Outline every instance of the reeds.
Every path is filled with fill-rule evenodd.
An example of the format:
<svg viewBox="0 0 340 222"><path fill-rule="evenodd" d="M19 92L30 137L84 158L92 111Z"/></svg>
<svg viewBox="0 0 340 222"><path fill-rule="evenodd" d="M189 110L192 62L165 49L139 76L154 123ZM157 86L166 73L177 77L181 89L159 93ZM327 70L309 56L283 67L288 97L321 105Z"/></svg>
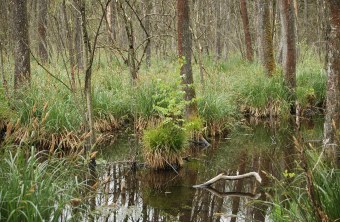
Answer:
<svg viewBox="0 0 340 222"><path fill-rule="evenodd" d="M22 148L16 146L16 151L6 151L4 155L1 159L0 168L0 221L25 221L29 222L42 221L61 221L65 208L71 208L72 199L76 197L80 197L79 191L85 186L81 181L81 168L72 162L65 159L46 159L42 153L35 153L33 148L28 153Z"/></svg>
<svg viewBox="0 0 340 222"><path fill-rule="evenodd" d="M275 221L338 221L340 218L339 204L340 206L340 170L333 168L323 160L323 155L313 150L310 151L306 151L306 164L303 159L302 168L297 168L295 172L284 173L285 178L281 180L276 180L275 192L272 200L272 205L271 218Z"/></svg>

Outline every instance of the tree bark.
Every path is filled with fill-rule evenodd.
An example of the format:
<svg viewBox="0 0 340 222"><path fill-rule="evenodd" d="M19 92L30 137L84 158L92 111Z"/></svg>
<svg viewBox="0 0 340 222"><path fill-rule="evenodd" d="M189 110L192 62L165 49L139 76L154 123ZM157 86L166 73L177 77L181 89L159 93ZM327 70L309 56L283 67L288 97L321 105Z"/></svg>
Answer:
<svg viewBox="0 0 340 222"><path fill-rule="evenodd" d="M275 68L275 64L273 48L273 43L271 30L270 13L269 8L270 0L260 0L259 5L260 28L261 47L262 56L262 62L266 72L268 76L272 76L272 74Z"/></svg>
<svg viewBox="0 0 340 222"><path fill-rule="evenodd" d="M14 55L15 64L14 81L14 86L15 90L25 85L30 83L31 76L30 63L29 35L28 29L29 29L28 25L27 8L27 0L13 0L13 34L14 34L13 38L15 42Z"/></svg>
<svg viewBox="0 0 340 222"><path fill-rule="evenodd" d="M246 49L246 56L248 61L251 62L253 61L253 50L252 43L249 26L249 22L247 9L246 0L241 0L240 3L241 13L243 25L244 33L245 37Z"/></svg>
<svg viewBox="0 0 340 222"><path fill-rule="evenodd" d="M75 82L76 84L75 77L75 61L74 44L73 31L71 27L70 26L72 23L70 18L68 17L66 5L66 0L63 0L62 5L62 11L64 19L65 26L66 32L66 38L69 55L70 70L71 78L71 84L73 91L75 88Z"/></svg>
<svg viewBox="0 0 340 222"><path fill-rule="evenodd" d="M145 29L148 34L146 37L146 38L150 38L151 34L151 24L150 19L152 8L152 1L150 0L145 0L146 13L145 14ZM150 42L147 46L146 51L146 61L147 67L150 67L151 65L151 46Z"/></svg>
<svg viewBox="0 0 340 222"><path fill-rule="evenodd" d="M85 74L85 78L84 93L86 97L86 104L87 110L86 114L87 120L87 131L90 133L89 142L87 145L87 152L95 142L96 138L94 128L93 116L92 105L92 94L91 90L92 86L92 72L93 54L87 29L86 15L86 11L85 0L79 0L82 26L83 37L85 48L85 53L86 57L85 64L86 69Z"/></svg>
<svg viewBox="0 0 340 222"><path fill-rule="evenodd" d="M221 11L221 2L220 0L216 0L214 1L216 13L216 59L219 60L221 59L222 51L222 41L221 43L222 35L222 28Z"/></svg>
<svg viewBox="0 0 340 222"><path fill-rule="evenodd" d="M193 76L191 62L192 53L191 49L192 47L192 37L190 29L190 19L189 10L190 12L188 0L177 0L178 24L177 28L178 36L178 52L179 58L182 64L181 65L180 74L182 78L182 82L184 89L185 94L184 96L185 102L186 100L185 115L186 119L190 119L194 118L198 116L198 110L197 103L195 100L196 96L195 91L193 84Z"/></svg>
<svg viewBox="0 0 340 222"><path fill-rule="evenodd" d="M324 126L324 147L327 155L330 159L339 164L339 140L337 134L339 128L340 112L340 103L339 105L340 97L339 81L340 77L340 1L336 0L328 0L330 8L330 20L331 30L329 42L328 63L328 67L327 71L328 75L327 86L326 111L325 121Z"/></svg>
<svg viewBox="0 0 340 222"><path fill-rule="evenodd" d="M48 1L46 0L39 0L38 5L38 24L39 44L38 48L39 52L39 56L43 64L44 63L48 62L47 40L47 19L48 5Z"/></svg>
<svg viewBox="0 0 340 222"><path fill-rule="evenodd" d="M74 28L75 32L74 41L74 47L76 55L77 64L78 68L78 71L84 69L84 63L83 46L82 41L83 43L82 36L81 17L80 13L79 12L79 7L75 0L74 2L76 3L75 6L77 10L74 10L74 17L75 23Z"/></svg>
<svg viewBox="0 0 340 222"><path fill-rule="evenodd" d="M296 98L295 94L296 82L296 43L295 28L295 24L294 5L292 1L288 0L280 0L279 4L280 2L281 21L282 32L281 32L283 43L283 54L282 61L284 74L285 84L289 91L289 101L291 105L291 113L295 115L295 102Z"/></svg>
<svg viewBox="0 0 340 222"><path fill-rule="evenodd" d="M124 22L125 29L127 37L128 45L128 64L130 73L132 80L132 84L134 85L138 78L138 68L136 62L136 56L135 43L135 39L133 25L131 20L132 19L128 17L124 8L121 1L120 0L119 5L122 15Z"/></svg>
<svg viewBox="0 0 340 222"><path fill-rule="evenodd" d="M108 29L110 36L111 40L116 41L116 1L112 1L109 5L107 10L107 14L106 17Z"/></svg>

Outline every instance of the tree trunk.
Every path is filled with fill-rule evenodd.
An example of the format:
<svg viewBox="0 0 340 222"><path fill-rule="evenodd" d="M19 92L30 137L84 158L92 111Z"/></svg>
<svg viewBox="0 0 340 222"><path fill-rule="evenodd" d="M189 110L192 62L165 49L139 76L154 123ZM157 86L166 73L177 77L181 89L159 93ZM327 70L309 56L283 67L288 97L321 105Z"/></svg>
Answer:
<svg viewBox="0 0 340 222"><path fill-rule="evenodd" d="M329 43L328 62L328 69L327 71L328 75L327 88L326 111L325 121L324 128L324 146L326 153L330 159L339 164L339 140L337 134L339 127L339 121L340 105L339 107L340 95L339 83L340 75L340 1L336 0L328 0L330 7L330 20L331 30Z"/></svg>
<svg viewBox="0 0 340 222"><path fill-rule="evenodd" d="M291 105L291 113L295 115L295 103L296 97L295 99L296 77L296 45L295 26L294 5L292 1L286 0L280 0L280 11L282 15L281 18L281 22L282 32L281 32L283 44L283 54L282 61L284 74L285 84L289 91L289 101Z"/></svg>
<svg viewBox="0 0 340 222"><path fill-rule="evenodd" d="M108 29L111 40L116 41L116 1L112 0L108 7L108 8L106 17Z"/></svg>
<svg viewBox="0 0 340 222"><path fill-rule="evenodd" d="M48 61L47 41L47 34L46 36L47 28L47 19L48 5L48 1L46 0L39 0L38 5L38 24L39 44L38 48L39 52L39 56L42 62L45 63Z"/></svg>
<svg viewBox="0 0 340 222"><path fill-rule="evenodd" d="M184 98L186 102L185 115L186 119L190 119L194 118L198 116L198 110L197 103L195 100L196 96L194 87L193 86L193 76L191 62L191 58L192 38L190 28L189 5L188 0L177 0L178 22L177 26L178 38L178 53L181 63L180 75L181 75L185 93Z"/></svg>
<svg viewBox="0 0 340 222"><path fill-rule="evenodd" d="M244 33L245 37L246 49L246 56L248 61L251 62L253 61L253 51L251 37L250 33L248 16L247 9L246 0L241 0L240 3L241 13L243 25Z"/></svg>
<svg viewBox="0 0 340 222"><path fill-rule="evenodd" d="M146 38L150 38L151 34L151 28L150 19L152 8L152 1L150 0L145 0L146 13L145 18L145 29L148 34L146 37ZM146 49L146 61L147 67L150 67L151 65L151 44L149 43Z"/></svg>
<svg viewBox="0 0 340 222"><path fill-rule="evenodd" d="M80 4L80 8L82 27L83 37L85 48L85 53L86 57L85 64L86 69L85 74L85 78L84 93L86 97L86 104L87 110L86 114L87 120L87 130L90 134L89 141L87 145L87 152L95 142L96 138L94 128L93 116L92 105L92 89L91 91L92 85L91 83L92 79L92 66L93 58L90 41L87 29L85 0L79 0Z"/></svg>
<svg viewBox="0 0 340 222"><path fill-rule="evenodd" d="M76 3L75 6L77 10L74 10L74 17L75 23L74 28L75 30L74 43L76 55L77 64L78 68L78 74L80 69L81 70L84 69L84 63L83 50L83 46L82 41L83 43L82 37L81 18L79 7ZM77 2L75 1L74 1L75 3Z"/></svg>
<svg viewBox="0 0 340 222"><path fill-rule="evenodd" d="M128 45L128 64L130 73L132 80L132 84L134 85L138 78L137 71L138 73L138 70L136 62L135 40L135 38L133 26L131 19L127 17L126 11L125 11L121 1L120 0L119 5L122 15L124 21L125 29L127 37Z"/></svg>
<svg viewBox="0 0 340 222"><path fill-rule="evenodd" d="M69 26L73 23L69 21L72 20L68 17L66 5L66 0L63 0L62 5L62 11L64 19L65 24L66 34L67 40L66 38L69 55L70 68L71 80L71 84L73 91L75 88L75 61L74 44L73 31L71 27Z"/></svg>
<svg viewBox="0 0 340 222"><path fill-rule="evenodd" d="M262 62L266 72L268 76L271 76L275 68L275 64L273 48L273 43L271 29L270 15L269 8L270 1L268 0L260 0L259 5L260 28L261 47L262 55Z"/></svg>
<svg viewBox="0 0 340 222"><path fill-rule="evenodd" d="M24 85L30 83L31 76L30 65L30 58L29 39L27 11L27 0L13 0L13 34L14 34L13 38L15 42L14 55L15 64L14 81L14 89L18 89Z"/></svg>
<svg viewBox="0 0 340 222"><path fill-rule="evenodd" d="M220 0L216 0L214 1L216 13L216 59L219 60L221 59L222 51L222 41L221 43L222 35L222 28L221 11L221 2Z"/></svg>

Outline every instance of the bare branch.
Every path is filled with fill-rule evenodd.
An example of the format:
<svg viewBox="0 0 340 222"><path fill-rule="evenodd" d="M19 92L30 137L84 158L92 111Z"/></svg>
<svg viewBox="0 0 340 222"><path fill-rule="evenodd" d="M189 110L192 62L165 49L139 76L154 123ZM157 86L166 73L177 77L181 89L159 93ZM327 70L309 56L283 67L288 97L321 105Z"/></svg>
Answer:
<svg viewBox="0 0 340 222"><path fill-rule="evenodd" d="M192 186L195 188L202 188L207 187L216 182L222 179L229 180L237 180L246 178L254 176L256 180L260 183L262 182L262 178L260 176L257 172L248 172L250 173L242 174L243 175L229 176L225 175L222 173L213 178L206 182L202 184Z"/></svg>
<svg viewBox="0 0 340 222"><path fill-rule="evenodd" d="M72 89L65 83L59 78L53 74L43 65L42 65L34 55L30 49L29 50L29 51L34 60L36 61L38 65L44 69L48 74L59 82L63 84L68 90L72 91Z"/></svg>

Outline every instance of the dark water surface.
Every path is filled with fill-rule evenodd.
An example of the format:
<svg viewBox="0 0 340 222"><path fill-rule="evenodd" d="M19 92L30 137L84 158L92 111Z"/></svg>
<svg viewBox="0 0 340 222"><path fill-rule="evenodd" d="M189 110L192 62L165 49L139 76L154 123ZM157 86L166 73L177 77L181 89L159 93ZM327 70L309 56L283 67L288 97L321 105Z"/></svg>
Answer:
<svg viewBox="0 0 340 222"><path fill-rule="evenodd" d="M271 175L280 179L286 169L289 173L296 165L296 151L292 138L295 132L292 124L276 124L281 126L272 127L264 123L256 124L252 123L250 129L240 129L214 143L212 147L205 149L191 149L189 160L179 172L169 171L153 171L143 168L133 170L130 164L122 160L130 160L139 149L135 141L121 138L116 144L102 151L102 155L98 160L98 173L101 181L105 181L104 185L95 198L95 209L96 215L93 221L200 221L204 222L215 221L270 221L268 205L262 204L270 195L271 180L265 175ZM198 189L192 188L193 185L202 183L223 172L229 175L234 175L246 173L252 171L259 172L263 179L261 185L253 178L230 181L220 181L212 185L212 189ZM304 122L301 129L303 140L315 144L322 136L322 120Z"/></svg>

